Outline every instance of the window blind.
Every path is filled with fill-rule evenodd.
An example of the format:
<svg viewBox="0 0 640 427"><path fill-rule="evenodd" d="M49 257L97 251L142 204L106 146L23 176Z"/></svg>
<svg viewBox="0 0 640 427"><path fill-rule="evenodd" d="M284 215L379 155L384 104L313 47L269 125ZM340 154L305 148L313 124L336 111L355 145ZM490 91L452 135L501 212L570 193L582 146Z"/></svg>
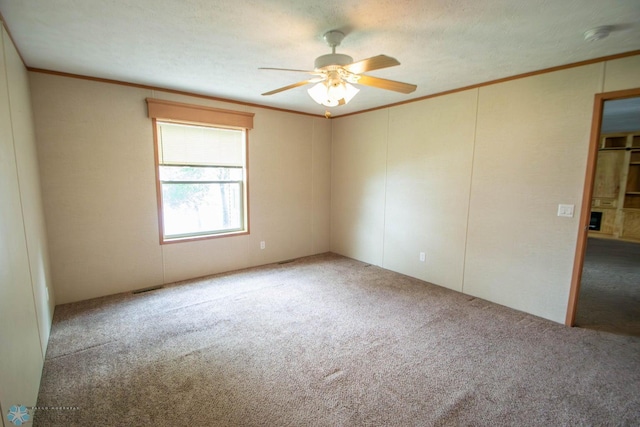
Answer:
<svg viewBox="0 0 640 427"><path fill-rule="evenodd" d="M165 165L209 165L232 167L244 167L244 130L183 125L158 121L159 139L159 163Z"/></svg>

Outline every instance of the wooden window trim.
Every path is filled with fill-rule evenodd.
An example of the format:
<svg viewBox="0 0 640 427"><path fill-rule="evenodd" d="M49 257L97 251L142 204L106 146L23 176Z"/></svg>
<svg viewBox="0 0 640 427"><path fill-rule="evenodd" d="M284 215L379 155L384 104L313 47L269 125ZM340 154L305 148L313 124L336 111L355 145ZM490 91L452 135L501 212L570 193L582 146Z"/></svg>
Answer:
<svg viewBox="0 0 640 427"><path fill-rule="evenodd" d="M173 121L186 124L202 124L216 126L224 126L248 129L253 129L253 121L254 113L242 112L181 103L152 98L146 98L148 109L148 117L154 119L159 119L162 121Z"/></svg>

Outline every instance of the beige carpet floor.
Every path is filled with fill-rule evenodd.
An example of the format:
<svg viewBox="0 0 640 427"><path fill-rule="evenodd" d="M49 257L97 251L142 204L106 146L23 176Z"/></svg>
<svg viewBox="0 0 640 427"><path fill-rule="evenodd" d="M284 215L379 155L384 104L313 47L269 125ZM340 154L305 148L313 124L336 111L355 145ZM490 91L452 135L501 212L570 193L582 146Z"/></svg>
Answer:
<svg viewBox="0 0 640 427"><path fill-rule="evenodd" d="M515 426L640 425L640 338L568 327L330 253L282 263L181 283L148 293L124 294L57 307L38 399L38 406L78 408L74 410L36 410L34 426Z"/></svg>

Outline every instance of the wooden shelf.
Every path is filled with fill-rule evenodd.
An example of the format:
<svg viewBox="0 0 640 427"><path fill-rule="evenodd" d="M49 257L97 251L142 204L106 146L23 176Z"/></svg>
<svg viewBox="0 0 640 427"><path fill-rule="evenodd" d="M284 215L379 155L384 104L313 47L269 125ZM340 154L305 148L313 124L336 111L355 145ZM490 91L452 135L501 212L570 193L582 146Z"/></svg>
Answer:
<svg viewBox="0 0 640 427"><path fill-rule="evenodd" d="M624 200L624 208L627 209L629 208L634 209L640 209L640 194L626 194Z"/></svg>
<svg viewBox="0 0 640 427"><path fill-rule="evenodd" d="M602 149L611 148L625 148L627 145L627 138L624 134L619 136L618 135L614 136L606 136L602 138Z"/></svg>
<svg viewBox="0 0 640 427"><path fill-rule="evenodd" d="M640 239L640 130L634 132L616 133L601 135L592 202L592 212L602 212L601 229L593 232L612 236L614 238Z"/></svg>

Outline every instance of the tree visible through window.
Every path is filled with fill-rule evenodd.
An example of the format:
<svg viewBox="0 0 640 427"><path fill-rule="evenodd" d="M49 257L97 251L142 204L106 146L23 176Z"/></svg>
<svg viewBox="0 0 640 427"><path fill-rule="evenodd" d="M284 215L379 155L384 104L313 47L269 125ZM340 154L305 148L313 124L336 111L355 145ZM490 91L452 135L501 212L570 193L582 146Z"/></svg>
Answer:
<svg viewBox="0 0 640 427"><path fill-rule="evenodd" d="M158 171L163 229L163 240L182 239L242 232L246 231L246 130L181 124L157 121L158 161Z"/></svg>

